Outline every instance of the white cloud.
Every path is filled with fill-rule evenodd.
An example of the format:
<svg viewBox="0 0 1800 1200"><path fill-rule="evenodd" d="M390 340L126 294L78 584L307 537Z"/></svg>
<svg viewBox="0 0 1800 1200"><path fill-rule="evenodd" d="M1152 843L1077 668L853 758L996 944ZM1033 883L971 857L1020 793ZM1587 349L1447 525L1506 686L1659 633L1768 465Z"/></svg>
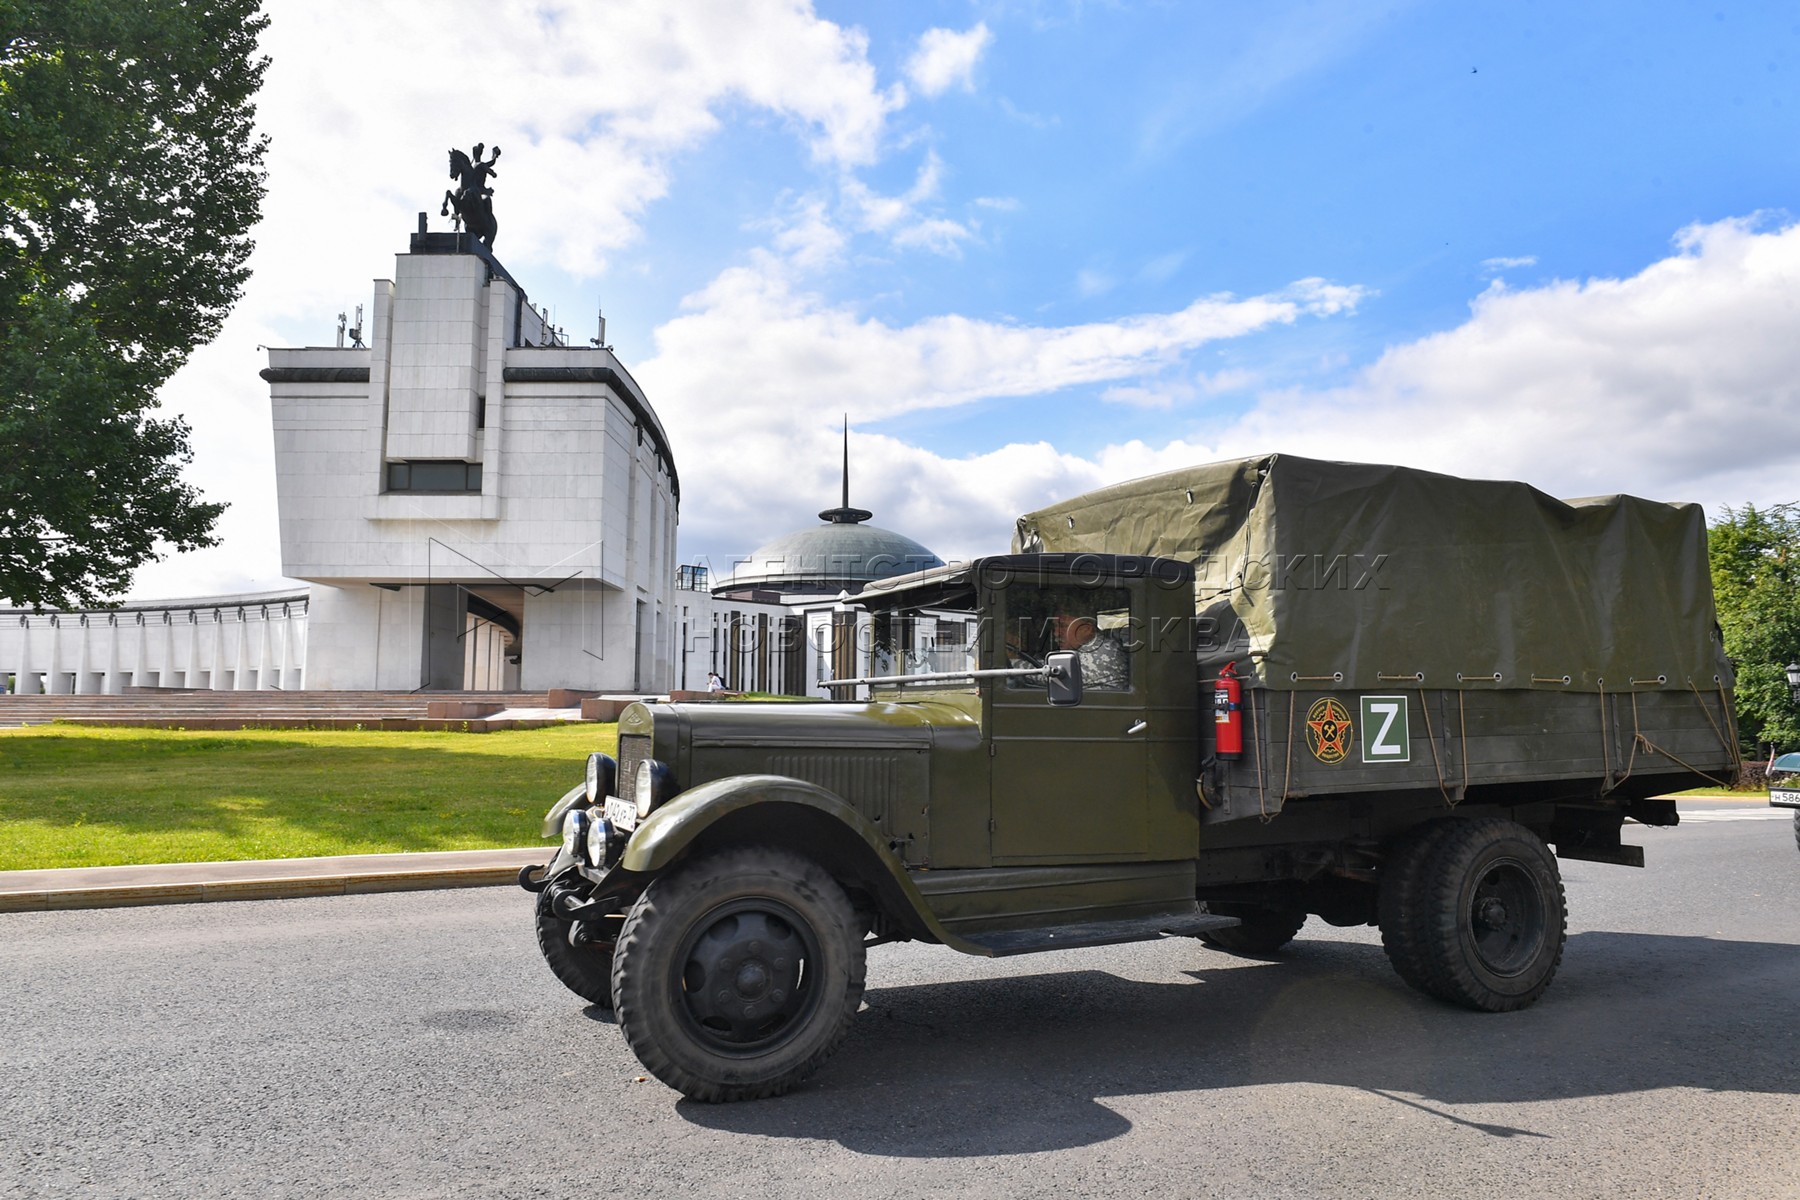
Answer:
<svg viewBox="0 0 1800 1200"><path fill-rule="evenodd" d="M660 330L661 353L642 375L654 374L659 407L681 406L677 442L715 484L683 514L684 544L717 545L769 536L803 524L835 494L834 415L847 407L856 422L998 397L1040 395L1078 383L1101 383L1128 430L1132 405L1145 409L1138 436L1080 453L1027 437L978 454L949 457L892 437L852 432L855 502L949 558L1003 549L1017 514L1095 487L1179 466L1271 450L1361 461L1394 462L1478 477L1519 478L1564 497L1622 491L1708 505L1800 499L1800 302L1800 226L1764 231L1747 219L1684 229L1672 254L1628 278L1563 281L1516 292L1496 284L1475 299L1469 320L1455 328L1391 349L1340 389L1265 392L1248 411L1196 436L1159 436L1164 409L1200 396L1245 391L1258 381L1245 367L1170 381L1165 368L1194 345L1308 316L1347 312L1367 293L1312 280L1251 300L1205 299L1183 310L1062 329L1000 325L947 316L896 329L792 292L768 277L722 278L696 301L695 313ZM759 295L779 314L756 334L757 348L721 340L718 328ZM708 413L705 399L729 394L757 428L728 434L696 428L730 414ZM703 367L711 354L736 377L768 380L749 394ZM729 461L725 448L743 440L754 452Z"/></svg>
<svg viewBox="0 0 1800 1200"><path fill-rule="evenodd" d="M1106 272L1091 268L1083 268L1077 272L1075 280L1076 288L1079 295L1090 298L1104 294L1116 286L1116 280Z"/></svg>
<svg viewBox="0 0 1800 1200"><path fill-rule="evenodd" d="M1162 283L1173 277L1189 258L1189 251L1181 250L1160 255L1146 262L1138 273L1139 279L1150 283Z"/></svg>
<svg viewBox="0 0 1800 1200"><path fill-rule="evenodd" d="M687 312L657 329L655 358L633 367L670 431L685 480L705 480L704 487L690 486L682 517L684 553L745 553L759 542L807 522L836 493L836 422L847 410L854 425L1011 397L1045 396L1080 384L1149 388L1198 346L1311 317L1346 312L1361 292L1308 279L1270 296L1206 296L1175 312L1141 314L1065 327L1029 326L946 314L903 325L889 324L803 290L793 263L765 251L721 275L686 302ZM893 437L853 432L855 502L876 511L878 520L944 553L971 553L1000 546L1022 496L1039 504L1051 494L1099 485L1105 472L1191 452L1183 448L1126 447L1085 459L1024 441L953 460Z"/></svg>
<svg viewBox="0 0 1800 1200"><path fill-rule="evenodd" d="M893 241L896 246L923 249L950 257L960 257L962 243L975 237L973 231L960 223L946 218L932 218L915 222L895 234Z"/></svg>
<svg viewBox="0 0 1800 1200"><path fill-rule="evenodd" d="M891 196L877 193L857 179L847 176L840 180L839 189L850 212L850 218L859 230L886 235L895 247L922 249L950 257L960 257L962 243L975 239L975 231L963 223L941 216L922 216L920 210L939 196L944 170L943 163L935 151L928 150L911 186L902 194Z"/></svg>
<svg viewBox="0 0 1800 1200"><path fill-rule="evenodd" d="M1023 206L1021 201L1014 197L984 197L976 197L973 203L979 207L1002 212L1016 212L1021 210Z"/></svg>
<svg viewBox="0 0 1800 1200"><path fill-rule="evenodd" d="M1537 261L1536 256L1502 256L1485 259L1480 265L1484 272L1492 274L1511 269L1518 269L1536 265Z"/></svg>
<svg viewBox="0 0 1800 1200"><path fill-rule="evenodd" d="M1262 377L1257 371L1240 368L1228 368L1209 374L1203 373L1196 378L1195 383L1200 393L1210 396L1247 391L1260 383Z"/></svg>
<svg viewBox="0 0 1800 1200"><path fill-rule="evenodd" d="M1187 380L1172 380L1163 382L1147 384L1118 385L1104 389L1100 399L1106 403L1126 405L1141 408L1166 410L1191 401L1198 394L1195 385Z"/></svg>
<svg viewBox="0 0 1800 1200"><path fill-rule="evenodd" d="M1408 464L1475 476L1520 478L1564 496L1630 491L1656 498L1718 504L1800 498L1800 358L1800 225L1762 231L1756 218L1689 227L1677 235L1676 252L1628 278L1557 282L1521 291L1496 283L1475 300L1469 320L1457 328L1391 349L1342 389L1271 395L1219 437L1229 450L1282 449L1321 456Z"/></svg>
<svg viewBox="0 0 1800 1200"><path fill-rule="evenodd" d="M915 51L905 65L906 74L917 89L927 97L933 97L957 86L968 92L973 90L973 71L994 36L984 23L979 23L970 29L960 33L946 28L933 28L923 34Z"/></svg>
<svg viewBox="0 0 1800 1200"><path fill-rule="evenodd" d="M1135 407L1166 410L1190 403L1200 398L1246 392L1259 383L1261 378L1257 372L1239 368L1230 368L1211 373L1202 372L1192 377L1145 381L1140 383L1110 387L1101 393L1101 401Z"/></svg>

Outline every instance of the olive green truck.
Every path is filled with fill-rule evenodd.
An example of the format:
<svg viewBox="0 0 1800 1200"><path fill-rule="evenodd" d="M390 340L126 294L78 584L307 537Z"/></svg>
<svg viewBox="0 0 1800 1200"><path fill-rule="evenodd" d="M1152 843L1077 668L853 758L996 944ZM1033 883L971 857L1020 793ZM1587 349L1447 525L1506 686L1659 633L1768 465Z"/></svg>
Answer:
<svg viewBox="0 0 1800 1200"><path fill-rule="evenodd" d="M1335 926L1375 925L1398 976L1433 998L1492 1013L1527 1007L1546 990L1564 953L1565 905L1557 858L1642 867L1643 849L1621 840L1621 824L1675 825L1674 790L1736 778L1730 671L1715 623L1701 510L1620 496L1564 502L1522 485L1268 454L1120 484L1020 518L1012 552L884 581L855 598L878 637L854 650L858 668L831 702L634 704L619 719L618 757L591 755L585 779L551 808L544 831L563 840L552 860L519 878L535 894L538 943L556 978L615 1018L647 1070L690 1097L714 1102L780 1094L808 1076L839 1046L861 1001L868 946L909 939L986 957L1179 936L1246 956L1275 953L1313 917ZM881 669L897 630L916 619L959 620L974 633L964 671Z"/></svg>

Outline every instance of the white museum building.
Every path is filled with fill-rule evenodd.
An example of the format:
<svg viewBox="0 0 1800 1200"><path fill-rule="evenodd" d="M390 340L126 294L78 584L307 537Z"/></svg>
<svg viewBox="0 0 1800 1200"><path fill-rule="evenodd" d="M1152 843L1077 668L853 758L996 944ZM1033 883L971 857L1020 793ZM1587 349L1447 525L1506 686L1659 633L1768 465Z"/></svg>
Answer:
<svg viewBox="0 0 1800 1200"><path fill-rule="evenodd" d="M0 609L0 680L20 692L111 693L142 687L235 690L545 691L556 687L598 694L647 694L702 687L713 670L734 689L805 694L852 661L858 623L840 601L868 581L939 564L934 554L907 538L863 524L871 514L848 506L848 462L843 506L821 513L822 524L766 544L711 589L702 570L678 569L676 544L681 485L668 437L643 390L605 345L572 345L553 329L490 250L470 233L427 233L424 215L390 278L375 281L366 341L357 329L345 345L268 350L282 574L308 585L277 592L141 602L86 613ZM953 630L931 618L918 645L954 659Z"/></svg>

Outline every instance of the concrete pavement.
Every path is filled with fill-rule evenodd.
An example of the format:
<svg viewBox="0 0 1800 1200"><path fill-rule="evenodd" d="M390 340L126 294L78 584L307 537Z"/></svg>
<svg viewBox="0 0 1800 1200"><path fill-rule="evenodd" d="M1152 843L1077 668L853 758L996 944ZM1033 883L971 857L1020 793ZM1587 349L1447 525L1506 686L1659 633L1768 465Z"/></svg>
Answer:
<svg viewBox="0 0 1800 1200"><path fill-rule="evenodd" d="M362 855L225 862L137 865L0 872L0 912L38 911L233 900L270 899L500 885L513 882L522 866L547 862L555 848L548 842L535 847L449 852Z"/></svg>

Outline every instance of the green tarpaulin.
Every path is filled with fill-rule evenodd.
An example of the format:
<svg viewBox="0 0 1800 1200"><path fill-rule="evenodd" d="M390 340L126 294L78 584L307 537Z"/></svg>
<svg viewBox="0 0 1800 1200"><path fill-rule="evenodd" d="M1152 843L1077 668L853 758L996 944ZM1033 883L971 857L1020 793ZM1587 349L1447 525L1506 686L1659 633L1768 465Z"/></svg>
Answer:
<svg viewBox="0 0 1800 1200"><path fill-rule="evenodd" d="M1092 552L1163 555L1194 563L1199 579L1196 628L1205 657L1239 659L1260 686L1279 688L1545 688L1613 692L1662 687L1714 691L1730 677L1715 630L1703 511L1697 505L1659 503L1626 495L1562 501L1520 482L1469 480L1403 467L1342 463L1275 454L1183 469L1106 488L1019 518L1014 552Z"/></svg>

